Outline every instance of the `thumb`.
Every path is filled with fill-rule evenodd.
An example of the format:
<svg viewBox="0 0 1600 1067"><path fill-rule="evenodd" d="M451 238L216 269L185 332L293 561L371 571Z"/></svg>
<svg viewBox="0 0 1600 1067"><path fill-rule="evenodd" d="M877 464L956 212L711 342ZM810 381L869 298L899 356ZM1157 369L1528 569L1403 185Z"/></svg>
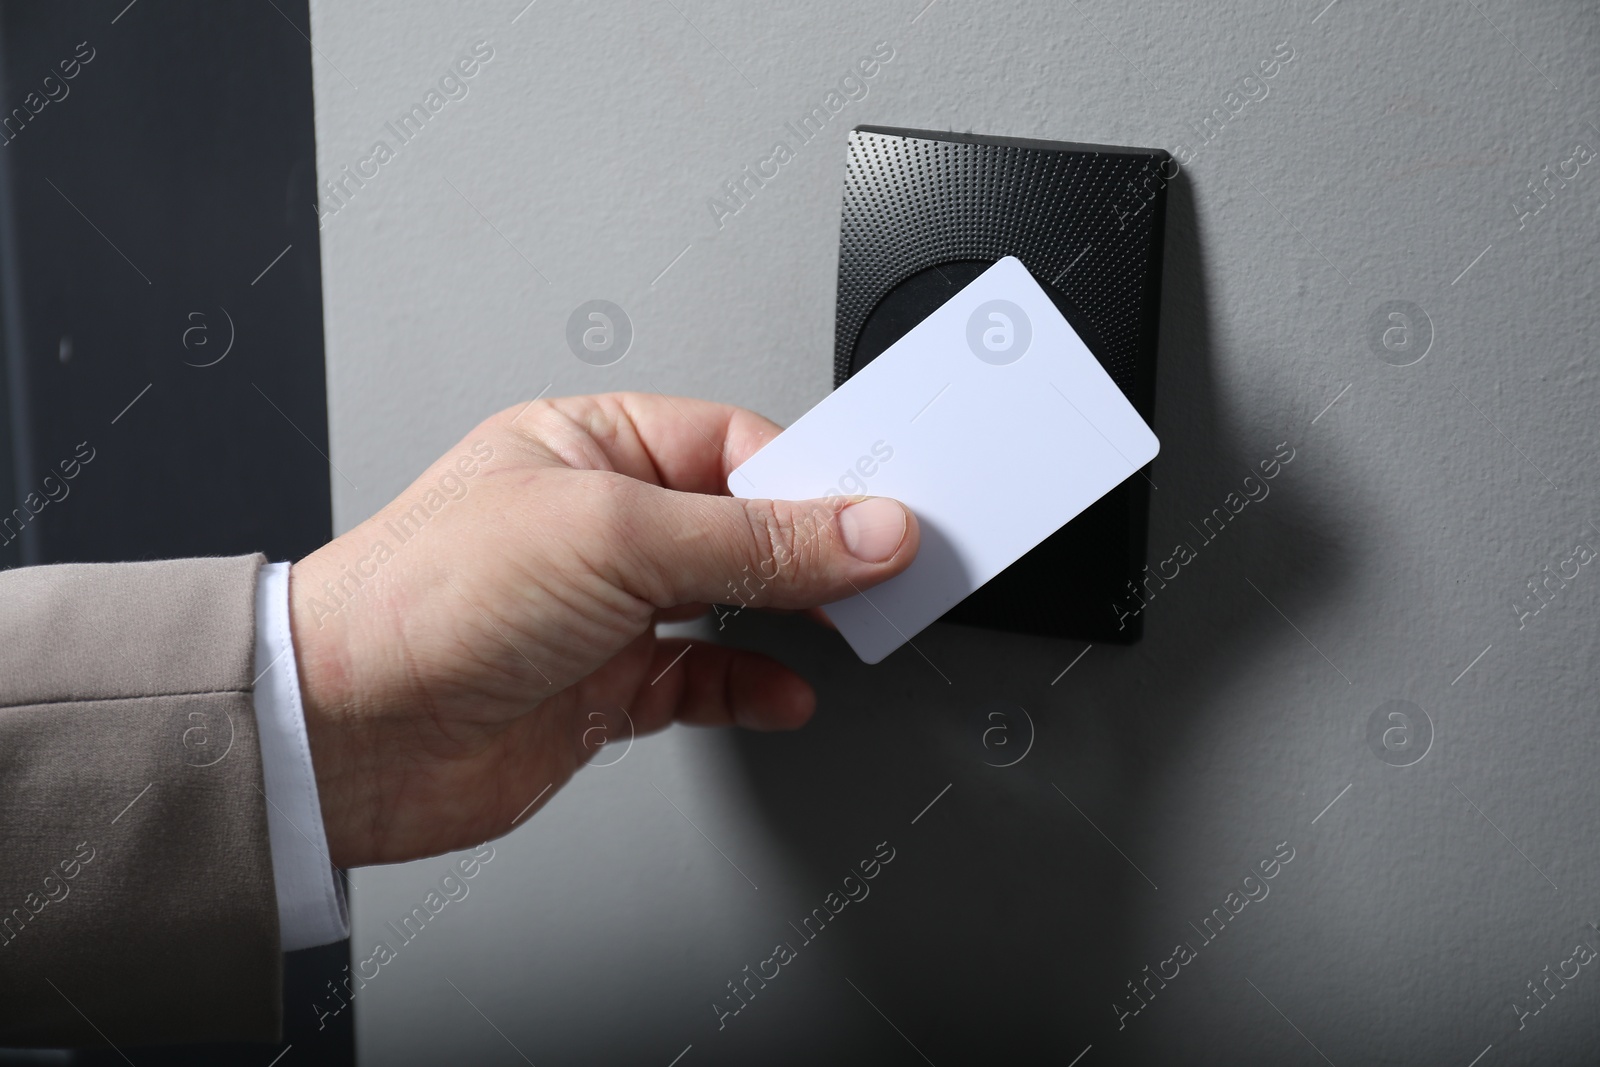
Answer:
<svg viewBox="0 0 1600 1067"><path fill-rule="evenodd" d="M657 607L686 603L723 603L782 608L804 608L841 600L904 571L916 556L919 540L918 524L910 510L891 498L841 497L796 502L722 497L663 491L652 516L653 533L633 556L647 571L645 586L666 602Z"/></svg>

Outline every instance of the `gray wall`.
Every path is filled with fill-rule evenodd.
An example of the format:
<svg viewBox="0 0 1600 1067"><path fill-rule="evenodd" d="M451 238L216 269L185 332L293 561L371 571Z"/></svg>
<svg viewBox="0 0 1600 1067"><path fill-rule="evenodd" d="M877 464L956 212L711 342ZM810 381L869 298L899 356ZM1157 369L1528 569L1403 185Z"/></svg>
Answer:
<svg viewBox="0 0 1600 1067"><path fill-rule="evenodd" d="M345 530L386 501L484 414L536 395L644 388L738 402L787 423L828 392L843 139L860 122L1192 150L1197 123L1286 39L1295 55L1191 160L1172 189L1159 378L1151 558L1188 539L1198 555L1148 606L1145 642L1126 650L936 626L918 643L951 683L910 652L866 668L833 636L794 619L737 618L723 639L772 651L816 680L821 711L800 735L752 737L681 730L639 742L616 765L586 771L496 851L479 878L359 994L359 1041L365 1063L662 1063L823 1062L977 1062L983 1047L1044 1049L1053 1062L1110 1063L1471 1063L1568 1063L1600 1041L1600 967L1569 963L1581 938L1600 949L1593 677L1600 644L1600 568L1572 562L1537 615L1528 583L1593 545L1595 375L1589 365L1600 163L1584 166L1532 215L1527 182L1599 141L1600 23L1592 6L1557 2L1062 3L626 2L312 4L321 176L355 163L475 40L491 41L495 57L322 228L336 525ZM880 40L896 57L747 207L719 228L706 201ZM720 1032L712 1003L779 940L882 840L896 855L871 886ZM444 871L446 859L355 872L356 958ZM621 304L638 332L628 357L605 369L580 363L563 342L568 313L592 297ZM1190 530L1284 441L1295 458L1212 544ZM1194 928L1281 845L1294 856L1212 944ZM1420 363L1370 341L1389 301L1408 301ZM1128 986L1185 941L1198 951L1136 1016ZM1544 966L1579 973L1520 1028L1516 1008ZM1383 746L1391 700L1416 705Z"/></svg>

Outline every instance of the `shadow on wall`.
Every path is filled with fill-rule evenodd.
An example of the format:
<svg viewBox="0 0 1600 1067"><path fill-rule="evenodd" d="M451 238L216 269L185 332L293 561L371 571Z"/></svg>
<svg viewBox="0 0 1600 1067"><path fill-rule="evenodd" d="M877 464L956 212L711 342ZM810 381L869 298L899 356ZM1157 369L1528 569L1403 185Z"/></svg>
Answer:
<svg viewBox="0 0 1600 1067"><path fill-rule="evenodd" d="M1181 177L1170 191L1155 425L1164 447L1154 469L1149 560L1165 560L1177 540L1191 543L1195 557L1149 602L1143 644L1128 649L1080 644L940 624L875 668L858 663L838 637L797 618L743 614L727 627L726 641L775 654L816 683L820 707L812 725L795 735L728 737L769 826L807 881L796 894L820 902L855 862L886 840L897 852L864 901L845 907L796 961L839 1014L822 1027L786 1036L796 1057L834 1052L845 1038L866 1041L876 1062L924 1062L872 1007L940 1064L991 1062L997 1050L1046 1050L1066 1062L1094 1041L1101 1064L1134 1052L1132 1043L1118 1043L1113 1001L1146 964L1170 955L1173 932L1150 918L1153 908L1196 908L1205 897L1184 891L1188 873L1163 863L1159 814L1148 804L1169 768L1187 761L1232 678L1248 670L1256 649L1300 638L1244 579L1247 575L1291 618L1308 615L1343 571L1337 546L1315 540L1316 510L1291 460L1210 544L1189 525L1223 504L1289 431L1226 425L1219 415L1201 236L1190 182ZM710 1056L743 1054L730 1043L704 1049ZM804 916L774 915L777 930Z"/></svg>

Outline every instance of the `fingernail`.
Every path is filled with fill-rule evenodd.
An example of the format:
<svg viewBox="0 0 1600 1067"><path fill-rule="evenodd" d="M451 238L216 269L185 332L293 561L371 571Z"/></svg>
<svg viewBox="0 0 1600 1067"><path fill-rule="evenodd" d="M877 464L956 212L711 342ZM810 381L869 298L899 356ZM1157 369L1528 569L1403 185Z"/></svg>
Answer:
<svg viewBox="0 0 1600 1067"><path fill-rule="evenodd" d="M903 506L889 498L869 498L845 507L839 514L839 527L846 549L855 557L866 562L879 563L891 558L904 539L907 528L907 517Z"/></svg>

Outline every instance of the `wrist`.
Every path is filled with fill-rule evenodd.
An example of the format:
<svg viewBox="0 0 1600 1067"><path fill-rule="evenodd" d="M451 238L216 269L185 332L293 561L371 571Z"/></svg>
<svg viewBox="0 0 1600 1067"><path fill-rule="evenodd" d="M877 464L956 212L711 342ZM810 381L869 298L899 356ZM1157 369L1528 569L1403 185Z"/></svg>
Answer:
<svg viewBox="0 0 1600 1067"><path fill-rule="evenodd" d="M361 764L361 746L352 743L351 734L360 721L349 636L355 620L347 617L329 618L317 578L317 553L291 565L289 593L290 632L298 667L302 706L330 859L341 869L362 862L372 820L363 782L371 780Z"/></svg>

